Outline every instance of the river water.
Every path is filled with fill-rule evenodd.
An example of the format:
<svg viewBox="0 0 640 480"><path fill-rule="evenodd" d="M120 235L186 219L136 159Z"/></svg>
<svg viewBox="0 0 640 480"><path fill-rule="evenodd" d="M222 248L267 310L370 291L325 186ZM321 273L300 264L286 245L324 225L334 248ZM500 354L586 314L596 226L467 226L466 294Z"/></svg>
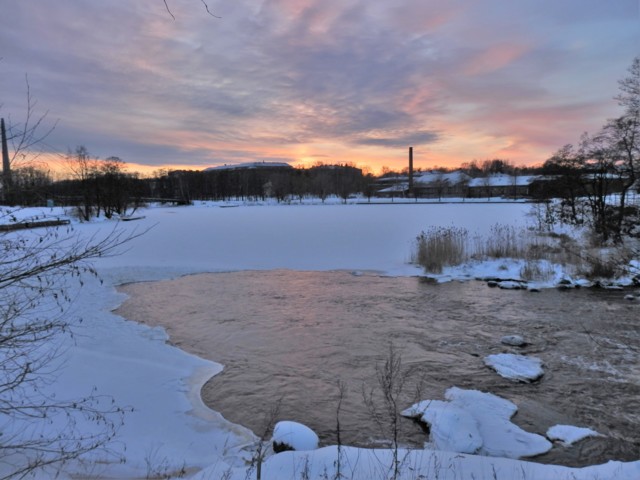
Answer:
<svg viewBox="0 0 640 480"><path fill-rule="evenodd" d="M441 399L450 386L488 391L514 402L520 409L512 420L527 431L544 434L551 425L566 424L592 428L605 436L582 441L570 447L555 445L551 452L531 460L578 467L613 460L637 460L640 456L640 302L625 301L623 292L592 290L526 292L491 289L482 282L427 284L416 278L381 277L371 273L329 272L305 272L282 270L191 275L169 281L123 285L120 289L130 296L117 313L129 319L166 328L174 345L194 354L224 364L224 371L209 381L201 391L205 403L231 421L249 427L260 436L268 426L275 408L279 406L276 418L302 422L318 432L323 445L337 443L336 417L340 402L340 435L343 444L368 447L385 445L391 437L388 422L376 423L362 393L374 391L373 401L379 409L384 405L378 392L377 370L389 356L390 347L401 357L405 386L400 396L401 410L422 399ZM541 381L531 384L515 383L501 377L483 365L484 356L501 352L524 353L542 358L546 371ZM399 440L402 445L421 447L427 434L412 420L401 419ZM524 348L506 347L500 343L501 336L520 333L530 344ZM345 385L341 396L338 381Z"/></svg>

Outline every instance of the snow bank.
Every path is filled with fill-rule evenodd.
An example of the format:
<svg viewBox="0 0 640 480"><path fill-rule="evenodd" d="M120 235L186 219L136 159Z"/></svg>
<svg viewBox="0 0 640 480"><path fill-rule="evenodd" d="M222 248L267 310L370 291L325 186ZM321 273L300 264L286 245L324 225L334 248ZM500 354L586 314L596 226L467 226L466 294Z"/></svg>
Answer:
<svg viewBox="0 0 640 480"><path fill-rule="evenodd" d="M407 473L400 475L400 480L427 479L452 480L615 480L640 478L640 462L629 463L613 462L597 466L579 469L553 465L546 465L504 458L495 458L441 451L400 449L397 453L401 463L401 470ZM370 449L330 446L309 452L284 452L268 458L262 466L262 478L283 480L307 478L313 479L336 478L347 478L351 480L373 480L393 477L393 452L389 450ZM221 461L195 475L192 480L245 480L249 478L245 469L231 467Z"/></svg>
<svg viewBox="0 0 640 480"><path fill-rule="evenodd" d="M538 358L508 353L492 354L484 358L484 363L488 366L496 371L501 376L508 379L527 383L535 381L541 378L544 373L542 360Z"/></svg>

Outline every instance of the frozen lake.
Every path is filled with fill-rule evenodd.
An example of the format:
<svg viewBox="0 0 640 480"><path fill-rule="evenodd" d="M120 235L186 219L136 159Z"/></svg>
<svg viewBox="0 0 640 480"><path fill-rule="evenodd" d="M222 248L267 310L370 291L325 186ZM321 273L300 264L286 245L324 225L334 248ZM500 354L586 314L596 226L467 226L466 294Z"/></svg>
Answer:
<svg viewBox="0 0 640 480"><path fill-rule="evenodd" d="M442 399L444 391L451 386L487 391L513 401L520 408L513 421L528 431L543 434L555 423L590 427L606 437L587 439L571 447L554 446L551 452L534 460L579 467L614 460L634 460L637 456L640 435L636 427L640 421L640 337L636 326L640 305L623 300L624 293L582 290L567 292L549 290L537 293L491 289L481 282L434 285L422 283L416 278L395 278L341 271L317 272L276 270L192 275L169 281L132 284L121 287L130 297L117 312L128 319L165 327L175 345L197 355L224 364L224 371L207 383L202 392L205 402L228 419L261 434L270 411L281 401L279 418L306 423L318 433L323 444L336 444L335 420L338 397L337 380L343 381L348 389L340 417L343 443L369 447L383 444L389 437L372 421L363 401L362 388L376 387L375 366L384 360L392 342L406 365L425 381L421 399ZM517 384L498 376L482 364L485 355L509 351L536 355L544 361L546 373L539 383ZM414 422L403 420L400 442L406 445L421 446L426 436ZM508 334L521 334L531 344L523 349L501 345L500 338ZM400 408L406 408L415 400L411 388Z"/></svg>

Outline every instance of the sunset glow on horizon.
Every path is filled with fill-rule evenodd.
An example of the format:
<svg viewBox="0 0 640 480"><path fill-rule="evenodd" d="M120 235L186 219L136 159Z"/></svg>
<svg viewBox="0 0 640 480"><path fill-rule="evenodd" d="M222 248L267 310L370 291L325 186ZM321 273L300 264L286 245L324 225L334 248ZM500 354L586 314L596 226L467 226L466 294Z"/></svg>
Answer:
<svg viewBox="0 0 640 480"><path fill-rule="evenodd" d="M0 31L0 115L19 125L26 117L26 74L37 117L48 111L45 123L57 125L39 148L57 170L60 157L82 144L96 157L118 156L129 164L129 170L148 174L160 168L189 169L256 161L286 162L296 166L347 163L379 173L383 166L399 171L407 166L407 149L413 145L416 168L452 167L475 160L501 158L519 165L539 165L565 143L575 143L583 131L593 132L620 111L613 98L634 57L640 54L640 20L638 0L569 0L561 2L525 0L519 2L456 0L447 1L401 0L394 2L351 0L246 0L208 2L209 9L221 18L211 17L198 0L168 0L174 20L160 0L138 0L134 2L93 2L89 0L2 2L3 17L10 20Z"/></svg>

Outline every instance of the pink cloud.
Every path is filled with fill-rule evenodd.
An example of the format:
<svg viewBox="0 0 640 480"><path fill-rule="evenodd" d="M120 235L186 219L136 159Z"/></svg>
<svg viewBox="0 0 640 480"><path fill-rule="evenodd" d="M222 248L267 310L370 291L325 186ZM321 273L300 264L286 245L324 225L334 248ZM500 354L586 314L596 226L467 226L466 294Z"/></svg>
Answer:
<svg viewBox="0 0 640 480"><path fill-rule="evenodd" d="M521 58L530 48L522 45L512 44L499 44L488 48L477 55L464 67L464 73L469 76L481 75L494 72L507 66Z"/></svg>
<svg viewBox="0 0 640 480"><path fill-rule="evenodd" d="M389 16L396 26L412 33L429 33L444 27L449 24L454 22L459 18L470 8L462 2L455 0L451 0L447 2L425 2L422 0L411 0L394 5L389 12Z"/></svg>

